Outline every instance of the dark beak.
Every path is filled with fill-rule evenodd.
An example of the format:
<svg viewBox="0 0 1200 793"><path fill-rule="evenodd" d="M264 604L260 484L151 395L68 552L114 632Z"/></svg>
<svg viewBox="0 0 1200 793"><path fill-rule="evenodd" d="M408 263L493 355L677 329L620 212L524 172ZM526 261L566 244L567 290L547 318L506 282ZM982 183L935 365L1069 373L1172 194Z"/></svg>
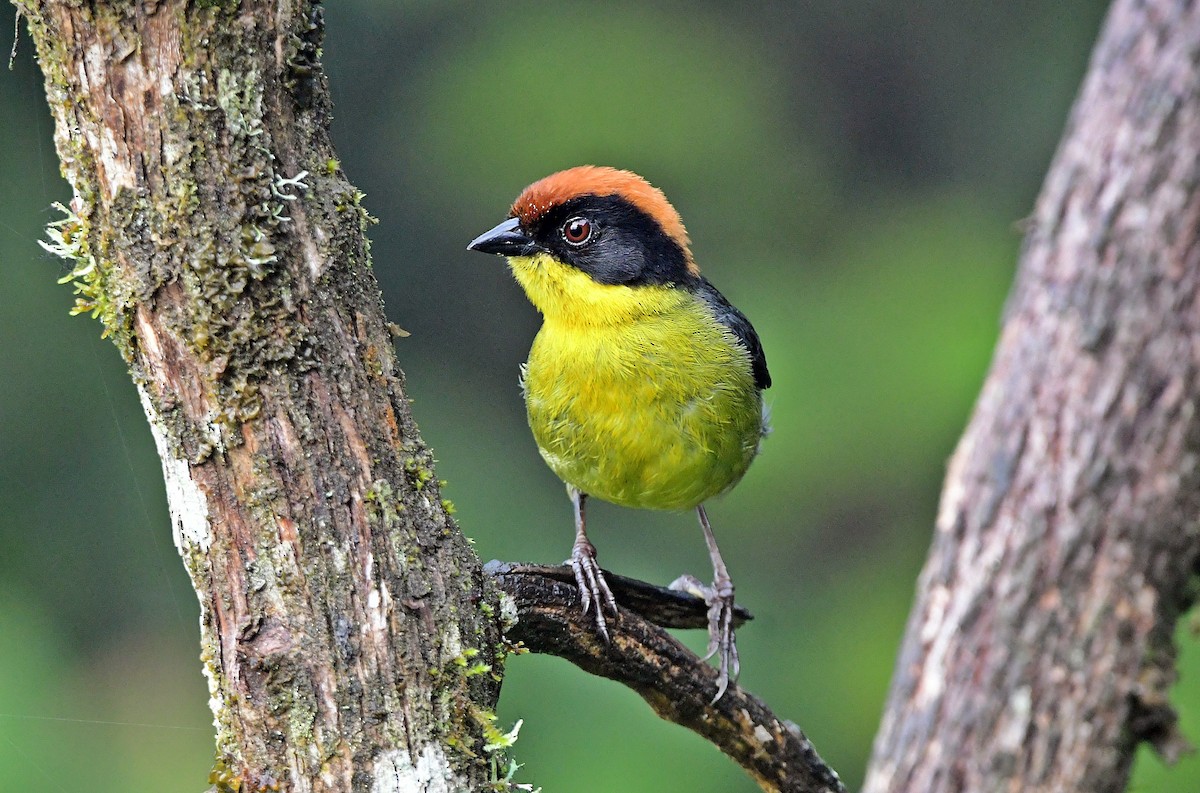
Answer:
<svg viewBox="0 0 1200 793"><path fill-rule="evenodd" d="M506 256L514 256L529 255L539 248L520 228L520 222L518 218L510 218L474 239L467 247L470 250Z"/></svg>

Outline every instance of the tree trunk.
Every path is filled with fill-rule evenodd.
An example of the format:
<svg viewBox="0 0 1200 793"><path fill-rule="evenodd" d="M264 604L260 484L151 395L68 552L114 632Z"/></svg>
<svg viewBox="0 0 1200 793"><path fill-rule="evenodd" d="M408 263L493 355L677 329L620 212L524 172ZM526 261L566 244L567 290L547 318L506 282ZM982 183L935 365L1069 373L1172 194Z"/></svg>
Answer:
<svg viewBox="0 0 1200 793"><path fill-rule="evenodd" d="M1066 133L1034 212L997 353L972 420L950 463L931 554L923 572L866 785L868 793L963 791L1119 791L1125 788L1137 743L1147 739L1170 758L1181 747L1167 695L1175 676L1172 635L1177 618L1191 603L1200 531L1200 416L1200 6L1181 0L1118 0L1109 14Z"/></svg>
<svg viewBox="0 0 1200 793"><path fill-rule="evenodd" d="M476 557L442 505L432 460L412 421L369 259L361 196L343 176L328 139L329 103L320 64L321 6L302 0L116 0L90 3L16 0L31 29L56 125L56 147L76 197L48 247L72 260L81 309L96 314L130 366L162 457L176 542L200 599L203 656L217 732L218 761L213 780L219 789L314 791L443 791L480 788L494 775L501 736L490 713L498 691L499 606Z"/></svg>

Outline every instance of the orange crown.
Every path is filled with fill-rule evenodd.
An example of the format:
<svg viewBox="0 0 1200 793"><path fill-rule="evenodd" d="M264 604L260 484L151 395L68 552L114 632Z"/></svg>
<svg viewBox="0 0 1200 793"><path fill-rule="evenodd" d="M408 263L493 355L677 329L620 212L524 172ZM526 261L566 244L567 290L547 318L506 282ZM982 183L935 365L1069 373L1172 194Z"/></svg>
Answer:
<svg viewBox="0 0 1200 793"><path fill-rule="evenodd" d="M586 195L618 195L656 221L666 234L679 244L684 252L689 270L695 274L699 272L692 258L689 237L679 214L666 198L662 191L652 185L639 175L630 171L601 166L584 165L554 173L526 187L513 203L510 214L527 227L551 209L575 198Z"/></svg>

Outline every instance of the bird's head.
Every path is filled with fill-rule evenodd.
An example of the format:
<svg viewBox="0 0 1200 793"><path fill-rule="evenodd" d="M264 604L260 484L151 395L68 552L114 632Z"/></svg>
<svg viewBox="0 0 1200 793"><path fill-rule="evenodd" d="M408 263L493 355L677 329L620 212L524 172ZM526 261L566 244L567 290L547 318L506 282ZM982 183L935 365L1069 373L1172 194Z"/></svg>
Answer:
<svg viewBox="0 0 1200 793"><path fill-rule="evenodd" d="M533 303L548 318L591 323L621 320L633 315L662 309L676 287L694 282L700 273L691 255L687 233L679 215L660 190L632 172L607 167L580 166L549 175L525 188L513 203L508 219L471 241L468 249L506 256L514 274Z"/></svg>

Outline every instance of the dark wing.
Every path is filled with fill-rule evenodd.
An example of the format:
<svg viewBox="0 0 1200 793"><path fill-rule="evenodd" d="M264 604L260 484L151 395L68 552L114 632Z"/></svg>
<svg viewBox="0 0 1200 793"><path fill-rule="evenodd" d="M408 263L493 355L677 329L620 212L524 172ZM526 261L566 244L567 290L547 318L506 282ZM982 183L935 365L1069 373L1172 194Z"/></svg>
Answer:
<svg viewBox="0 0 1200 793"><path fill-rule="evenodd" d="M707 279L700 277L694 289L696 294L713 312L718 320L732 332L746 349L750 357L755 386L760 390L770 387L771 379L759 337L748 319L721 294Z"/></svg>

